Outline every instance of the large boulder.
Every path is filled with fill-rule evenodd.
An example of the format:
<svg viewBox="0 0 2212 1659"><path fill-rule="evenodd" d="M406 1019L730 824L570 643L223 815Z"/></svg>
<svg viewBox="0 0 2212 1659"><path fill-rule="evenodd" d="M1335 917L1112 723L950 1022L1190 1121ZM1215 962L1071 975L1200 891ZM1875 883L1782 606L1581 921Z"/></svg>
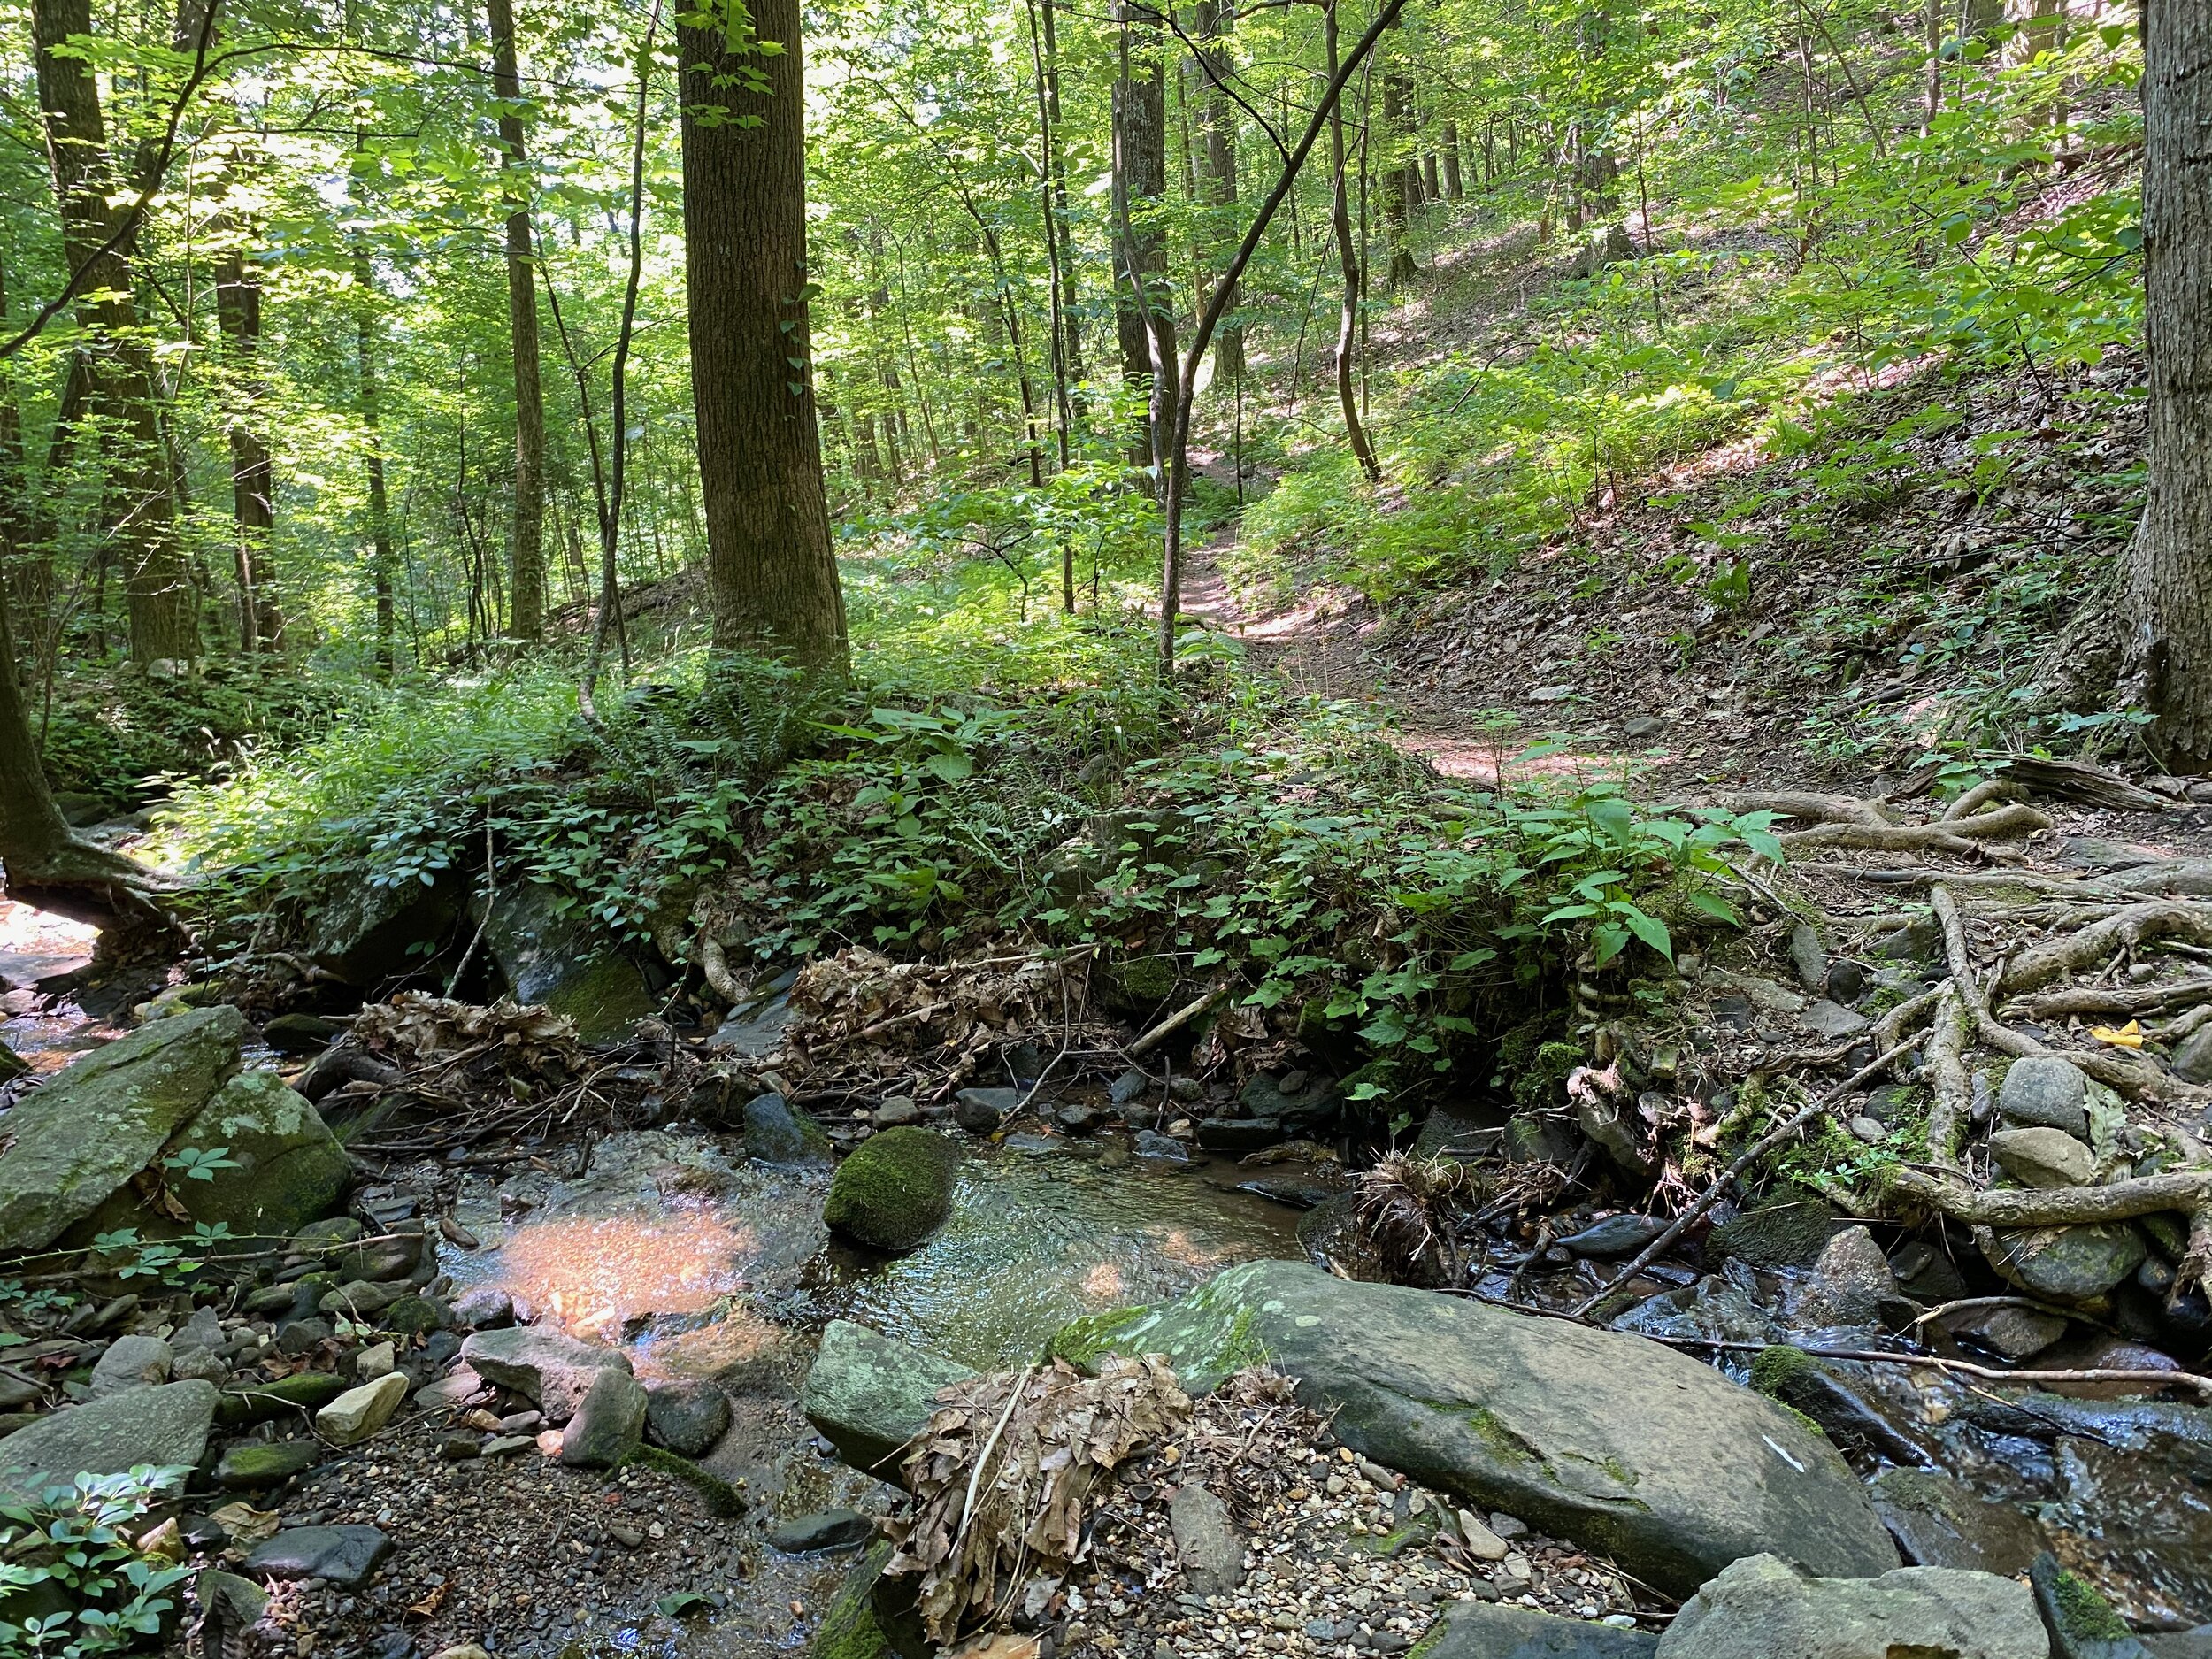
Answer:
<svg viewBox="0 0 2212 1659"><path fill-rule="evenodd" d="M142 1464L161 1467L197 1465L204 1453L218 1401L218 1388L205 1381L188 1380L112 1393L49 1417L0 1440L0 1495L31 1498L50 1486L70 1485L78 1473L116 1474Z"/></svg>
<svg viewBox="0 0 2212 1659"><path fill-rule="evenodd" d="M1820 1578L1769 1553L1735 1562L1685 1603L1657 1645L1655 1659L1895 1659L1899 1655L1940 1655L1942 1659L2049 1659L2049 1640L2028 1586L1998 1575L1923 1567L1896 1569L1875 1578Z"/></svg>
<svg viewBox="0 0 2212 1659"><path fill-rule="evenodd" d="M828 1227L857 1243L882 1251L899 1252L914 1249L942 1224L949 1214L961 1154L954 1141L934 1131L917 1126L885 1130L864 1143L835 1170L823 1217Z"/></svg>
<svg viewBox="0 0 2212 1659"><path fill-rule="evenodd" d="M2148 1252L2141 1233L2126 1221L2086 1225L1992 1229L1981 1246L1985 1258L2003 1278L2034 1294L2062 1301L2086 1300L2110 1292L2136 1271Z"/></svg>
<svg viewBox="0 0 2212 1659"><path fill-rule="evenodd" d="M897 1455L926 1424L939 1389L976 1375L969 1369L850 1322L838 1320L825 1328L818 1358L805 1383L799 1403L809 1422L833 1444L841 1460L852 1467L895 1480Z"/></svg>
<svg viewBox="0 0 2212 1659"><path fill-rule="evenodd" d="M460 914L466 882L462 872L449 867L427 880L409 879L384 886L360 880L346 883L314 918L305 955L314 965L347 985L373 990L386 980L420 970L426 952L441 941Z"/></svg>
<svg viewBox="0 0 2212 1659"><path fill-rule="evenodd" d="M580 1407L602 1369L612 1368L629 1374L632 1363L624 1353L549 1330L526 1325L475 1332L463 1342L459 1358L484 1380L520 1394L537 1403L549 1422L566 1422Z"/></svg>
<svg viewBox="0 0 2212 1659"><path fill-rule="evenodd" d="M633 1038L638 1022L656 1013L658 1003L637 964L616 948L584 916L563 914L557 907L552 889L534 883L500 891L484 919L485 941L518 1002L543 1006L574 1021L580 1040L587 1043L613 1043Z"/></svg>
<svg viewBox="0 0 2212 1659"><path fill-rule="evenodd" d="M1626 1333L1593 1329L1405 1287L1343 1281L1303 1263L1268 1261L1232 1268L1179 1302L1080 1319L1055 1336L1052 1351L1086 1365L1105 1352L1166 1354L1187 1389L1208 1391L1233 1371L1264 1362L1294 1380L1301 1402L1333 1414L1335 1432L1352 1449L1484 1510L1503 1510L1610 1557L1667 1593L1685 1595L1736 1558L1772 1548L1825 1575L1867 1576L1894 1568L1898 1556L1861 1486L1834 1448L1791 1412L1680 1353Z"/></svg>
<svg viewBox="0 0 2212 1659"><path fill-rule="evenodd" d="M1993 1572L2010 1577L2024 1572L2047 1546L2039 1523L2009 1503L1989 1501L1952 1477L1925 1470L1895 1467L1883 1471L1870 1485L1877 1509L1910 1564Z"/></svg>
<svg viewBox="0 0 2212 1659"><path fill-rule="evenodd" d="M8 1149L0 1157L0 1254L42 1250L95 1210L157 1156L237 1068L246 1024L236 1008L220 1004L156 1021L90 1054L20 1100L7 1115Z"/></svg>
<svg viewBox="0 0 2212 1659"><path fill-rule="evenodd" d="M1658 1638L1647 1633L1551 1615L1520 1606L1471 1601L1449 1602L1417 1649L1426 1659L1651 1659Z"/></svg>

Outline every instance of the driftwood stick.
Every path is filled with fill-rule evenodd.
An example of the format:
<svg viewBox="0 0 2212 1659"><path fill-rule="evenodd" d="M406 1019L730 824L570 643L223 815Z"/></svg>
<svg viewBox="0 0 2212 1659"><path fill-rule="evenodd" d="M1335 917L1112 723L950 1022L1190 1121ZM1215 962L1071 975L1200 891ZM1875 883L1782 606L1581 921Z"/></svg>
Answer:
<svg viewBox="0 0 2212 1659"><path fill-rule="evenodd" d="M1137 1059L1150 1052L1171 1036L1205 1012L1230 994L1232 987L1225 984L1214 987L1202 995L1174 1012L1136 1040L1125 1051L1129 1058Z"/></svg>
<svg viewBox="0 0 2212 1659"><path fill-rule="evenodd" d="M1767 1152L1802 1131L1849 1092L1882 1072L1904 1053L1919 1045L1916 1037L1896 1045L1747 1148L1677 1218L1624 1267L1615 1279L1573 1310L1576 1316L1585 1317L1660 1255L1719 1201L1732 1182Z"/></svg>

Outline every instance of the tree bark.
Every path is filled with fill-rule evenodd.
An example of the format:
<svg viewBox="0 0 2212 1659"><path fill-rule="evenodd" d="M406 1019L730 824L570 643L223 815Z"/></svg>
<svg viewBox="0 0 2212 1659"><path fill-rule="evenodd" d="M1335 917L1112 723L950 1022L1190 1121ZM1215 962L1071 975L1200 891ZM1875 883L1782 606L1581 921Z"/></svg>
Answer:
<svg viewBox="0 0 2212 1659"><path fill-rule="evenodd" d="M273 528L273 480L270 452L260 429L261 409L268 389L260 362L262 282L258 265L244 256L243 228L227 211L211 219L209 231L222 239L213 270L219 324L224 337L229 374L227 421L235 524L235 572L239 589L241 646L250 655L259 649L281 650L283 640L282 611L275 587L269 549ZM243 161L242 146L232 157L234 180Z"/></svg>
<svg viewBox="0 0 2212 1659"><path fill-rule="evenodd" d="M509 210L505 220L506 264L517 429L510 572L511 608L509 631L517 639L530 642L542 639L545 577L543 555L545 435L531 204L512 0L487 0L494 58L494 88L502 106L498 119L503 174Z"/></svg>
<svg viewBox="0 0 2212 1659"><path fill-rule="evenodd" d="M82 59L57 55L53 48L92 33L89 0L35 0L33 10L37 88L71 276L83 278L78 313L94 353L91 406L100 417L107 450L106 483L116 550L125 567L131 656L135 662L191 661L199 655L196 599L175 532L169 469L157 417L150 355L137 329L129 238L111 250L104 247L119 225L113 203L121 193L110 155L96 79Z"/></svg>
<svg viewBox="0 0 2212 1659"><path fill-rule="evenodd" d="M2148 490L2144 515L2131 556L2135 627L2130 657L2146 708L2154 718L2150 741L2170 766L2196 772L2212 765L2212 10L2198 0L2145 0L2143 220L2148 380Z"/></svg>
<svg viewBox="0 0 2212 1659"><path fill-rule="evenodd" d="M1340 98L1330 111L1331 186L1331 219L1342 280L1342 297L1334 367L1335 381L1350 448L1369 480L1379 482L1381 472L1360 414L1355 386L1354 358L1363 286L1363 273L1350 220L1347 181L1347 152ZM1340 37L1336 0L1329 0L1323 9L1326 73L1333 83L1340 72Z"/></svg>
<svg viewBox="0 0 2212 1659"><path fill-rule="evenodd" d="M1221 224L1234 228L1239 196L1235 109L1224 88L1233 70L1230 52L1219 44L1224 32L1223 9L1218 0L1197 0L1193 14L1202 140L1197 157L1209 227L1205 252L1210 272L1199 298L1202 311L1212 291L1211 266L1217 263ZM1233 292L1213 348L1216 380L1232 383L1246 374L1247 358L1244 326L1233 316L1238 298Z"/></svg>
<svg viewBox="0 0 2212 1659"><path fill-rule="evenodd" d="M1385 149L1383 217L1390 254L1388 280L1394 287L1417 276L1419 271L1409 245L1409 219L1416 186L1407 157L1401 152L1409 127L1410 82L1403 69L1387 61L1383 72L1382 127Z"/></svg>
<svg viewBox="0 0 2212 1659"><path fill-rule="evenodd" d="M1463 196L1461 147L1457 123L1447 119L1442 125L1442 179L1444 197L1448 200L1461 200Z"/></svg>
<svg viewBox="0 0 2212 1659"><path fill-rule="evenodd" d="M1131 446L1132 465L1146 467L1157 460L1163 401L1174 359L1172 317L1165 234L1159 218L1166 193L1166 111L1158 12L1118 0L1114 13L1120 26L1118 70L1113 95L1112 194L1121 268L1117 287L1117 332L1125 380L1132 386L1150 384L1149 416Z"/></svg>
<svg viewBox="0 0 2212 1659"><path fill-rule="evenodd" d="M393 548L384 454L381 442L380 396L375 358L374 285L367 251L357 249L352 265L357 311L356 336L358 409L365 440L367 504L371 545L371 572L375 607L375 660L380 670L389 674L396 664L396 614Z"/></svg>
<svg viewBox="0 0 2212 1659"><path fill-rule="evenodd" d="M803 138L804 100L799 0L756 0L751 14L758 39L781 43L782 52L767 58L733 53L720 33L686 28L680 34L688 326L715 643L781 657L806 671L840 678L849 672L845 614L829 533L810 366Z"/></svg>

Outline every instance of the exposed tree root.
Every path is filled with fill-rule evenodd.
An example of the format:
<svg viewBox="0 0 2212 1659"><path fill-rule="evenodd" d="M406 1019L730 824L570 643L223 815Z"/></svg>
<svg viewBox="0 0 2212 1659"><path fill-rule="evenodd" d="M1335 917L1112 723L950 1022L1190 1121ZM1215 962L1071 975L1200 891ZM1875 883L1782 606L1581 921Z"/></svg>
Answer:
<svg viewBox="0 0 2212 1659"><path fill-rule="evenodd" d="M2047 817L2034 808L2016 803L1965 818L1918 826L1829 822L1780 836L1785 848L1839 847L1888 851L1941 850L1964 856L1978 853L1980 841L2021 837L2051 826Z"/></svg>
<svg viewBox="0 0 2212 1659"><path fill-rule="evenodd" d="M2035 989L2069 972L2101 964L2119 950L2131 950L2153 939L2179 939L2197 945L2212 945L2212 908L2162 901L2129 906L2078 927L2077 931L2022 953L2012 961L1999 985L2001 993L2015 994Z"/></svg>
<svg viewBox="0 0 2212 1659"><path fill-rule="evenodd" d="M1958 1170L1957 1144L1970 1111L1971 1087L1963 1056L1969 1040L1970 1022L1956 985L1948 983L1939 988L1925 1056L1934 1094L1926 1131L1929 1162L1945 1169Z"/></svg>
<svg viewBox="0 0 2212 1659"><path fill-rule="evenodd" d="M1797 863L1792 868L1799 872L1835 875L1885 886L1924 887L1939 881L1964 892L2025 893L2065 897L2120 897L2126 890L2078 879L2026 871L1984 872L1955 872L1925 865L1890 868L1872 868L1838 864Z"/></svg>
<svg viewBox="0 0 2212 1659"><path fill-rule="evenodd" d="M2027 1018L2040 1020L2078 1016L2139 1017L2212 1002L2212 977L2201 977L2165 984L2078 987L2016 999L2008 1005Z"/></svg>
<svg viewBox="0 0 2212 1659"><path fill-rule="evenodd" d="M2130 1219L2162 1211L2176 1210L2194 1215L2212 1200L2212 1169L2186 1169L2095 1186L2029 1189L1974 1189L1952 1178L1939 1177L1906 1166L1892 1175L1890 1192L1964 1222L2013 1229L2100 1224Z"/></svg>
<svg viewBox="0 0 2212 1659"><path fill-rule="evenodd" d="M1740 814L1763 810L1816 824L1852 825L1873 829L1902 826L1902 818L1875 803L1853 796L1796 791L1726 792L1715 798L1729 810Z"/></svg>
<svg viewBox="0 0 2212 1659"><path fill-rule="evenodd" d="M2172 810L2177 803L2144 789L2115 772L2080 761L2024 756L2008 761L1998 776L2001 781L2024 787L2026 791L2116 810L2160 811Z"/></svg>
<svg viewBox="0 0 2212 1659"><path fill-rule="evenodd" d="M6 893L17 902L99 929L98 963L117 963L175 955L187 941L185 931L165 902L178 890L154 871L122 855L73 837L37 860L12 860L6 869Z"/></svg>
<svg viewBox="0 0 2212 1659"><path fill-rule="evenodd" d="M2002 801L2024 801L2029 792L2024 785L2008 779L1999 778L1987 780L1962 794L1941 815L1941 821L1953 822L1974 817L1993 803Z"/></svg>

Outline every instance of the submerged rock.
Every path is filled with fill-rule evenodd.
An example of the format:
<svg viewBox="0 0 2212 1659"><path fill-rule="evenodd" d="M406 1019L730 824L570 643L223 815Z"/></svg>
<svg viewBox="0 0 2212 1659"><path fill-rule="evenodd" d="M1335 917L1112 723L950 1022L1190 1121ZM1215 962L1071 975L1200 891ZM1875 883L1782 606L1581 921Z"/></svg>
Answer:
<svg viewBox="0 0 2212 1659"><path fill-rule="evenodd" d="M825 1207L824 1221L833 1230L863 1245L889 1253L915 1248L941 1225L949 1214L960 1153L953 1142L933 1130L903 1126L880 1133L864 1143L837 1168Z"/></svg>
<svg viewBox="0 0 2212 1659"><path fill-rule="evenodd" d="M1894 1468L1884 1471L1870 1485L1877 1511L1898 1543L1909 1564L1967 1570L2016 1577L2048 1546L2039 1523L2008 1504L1988 1501L1963 1483L1946 1474L1917 1469Z"/></svg>
<svg viewBox="0 0 2212 1659"><path fill-rule="evenodd" d="M602 1369L613 1368L626 1374L633 1369L626 1355L556 1332L526 1325L475 1332L462 1343L460 1359L487 1382L520 1393L541 1407L548 1421L565 1422L574 1413Z"/></svg>
<svg viewBox="0 0 2212 1659"><path fill-rule="evenodd" d="M1898 1655L1942 1655L1944 1659L2047 1659L2049 1645L2028 1587L1993 1574L1931 1568L1899 1568L1875 1577L1820 1578L1770 1553L1734 1562L1685 1603L1656 1646L1655 1659L1897 1659Z"/></svg>
<svg viewBox="0 0 2212 1659"><path fill-rule="evenodd" d="M237 1009L222 1004L154 1022L90 1054L21 1099L7 1114L8 1150L0 1156L0 1254L42 1250L83 1219L159 1155L173 1135L198 1112L237 1065L245 1025Z"/></svg>
<svg viewBox="0 0 2212 1659"><path fill-rule="evenodd" d="M809 1422L833 1444L841 1460L853 1468L894 1479L896 1456L926 1424L938 1389L976 1375L971 1370L850 1322L837 1319L825 1329L818 1356L803 1387L799 1404Z"/></svg>
<svg viewBox="0 0 2212 1659"><path fill-rule="evenodd" d="M1761 1548L1778 1548L1824 1572L1870 1575L1894 1565L1896 1555L1860 1485L1833 1449L1787 1411L1684 1355L1622 1333L1592 1330L1404 1287L1345 1282L1300 1263L1261 1262L1229 1270L1179 1302L1081 1319L1054 1338L1053 1351L1082 1364L1103 1352L1167 1354L1187 1388L1209 1390L1232 1371L1265 1362L1294 1379L1302 1402L1335 1413L1335 1432L1348 1447L1428 1485L1611 1555L1630 1571L1671 1593L1686 1594L1726 1563Z"/></svg>
<svg viewBox="0 0 2212 1659"><path fill-rule="evenodd" d="M219 1391L208 1382L191 1380L125 1390L52 1415L0 1440L0 1494L33 1498L50 1486L69 1486L78 1473L116 1474L142 1463L157 1466L196 1465L204 1455L216 1407Z"/></svg>
<svg viewBox="0 0 2212 1659"><path fill-rule="evenodd" d="M766 1540L772 1548L786 1554L802 1555L820 1551L857 1548L874 1536L875 1527L872 1517L850 1509L834 1509L787 1520L770 1531Z"/></svg>

